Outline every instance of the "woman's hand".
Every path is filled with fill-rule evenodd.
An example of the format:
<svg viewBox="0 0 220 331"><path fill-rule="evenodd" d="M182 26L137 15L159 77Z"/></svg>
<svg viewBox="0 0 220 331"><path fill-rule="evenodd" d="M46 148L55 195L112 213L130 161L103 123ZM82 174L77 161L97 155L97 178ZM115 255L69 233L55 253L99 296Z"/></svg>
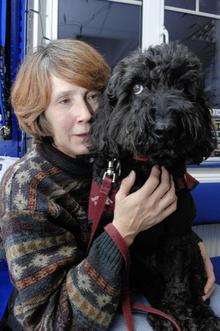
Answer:
<svg viewBox="0 0 220 331"><path fill-rule="evenodd" d="M129 192L135 181L135 173L131 172L129 176L122 181L120 188L115 197L115 207L113 224L120 233L126 242L128 246L131 245L134 239L138 233L148 229L157 224L167 217L176 210L177 204L177 196L176 198L174 183L172 178L164 167L160 170L159 166L154 166L149 177L143 186L136 192L129 194Z"/></svg>
<svg viewBox="0 0 220 331"><path fill-rule="evenodd" d="M207 276L207 281L204 290L205 296L204 294L203 299L204 301L210 297L213 292L215 288L215 277L212 263L209 256L208 255L205 245L202 241L198 243L201 253L204 263Z"/></svg>

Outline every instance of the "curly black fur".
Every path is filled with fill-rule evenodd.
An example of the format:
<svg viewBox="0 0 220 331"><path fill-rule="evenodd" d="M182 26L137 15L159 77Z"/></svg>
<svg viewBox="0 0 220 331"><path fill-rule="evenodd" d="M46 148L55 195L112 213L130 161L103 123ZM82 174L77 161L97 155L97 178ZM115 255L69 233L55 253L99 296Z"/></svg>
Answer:
<svg viewBox="0 0 220 331"><path fill-rule="evenodd" d="M122 60L115 68L107 86L101 107L102 111L97 113L95 120L96 124L93 128L93 140L96 150L105 157L121 157L129 153L134 154L142 154L150 156L151 165L156 163L165 165L169 168L176 168L176 164L183 163L199 163L210 155L215 145L212 134L213 130L211 119L210 106L205 92L202 85L200 61L188 51L186 47L176 44L153 47L143 52L139 50ZM133 89L136 84L143 85L143 92L138 95L134 94Z"/></svg>
<svg viewBox="0 0 220 331"><path fill-rule="evenodd" d="M187 164L198 164L210 155L216 144L216 140L210 112L211 106L203 87L200 62L184 45L174 44L151 47L145 51L138 50L124 59L116 66L110 79L101 103L101 109L94 118L92 126L92 140L93 150L98 154L95 163L95 179L100 182L109 160L115 159L120 161L122 172L119 180L127 175L133 168L137 175L136 189L145 182L151 168L155 164L164 165L173 175L175 180L183 175ZM155 227L138 235L131 249L132 268L131 281L134 286L138 284L145 293L152 305L174 316L179 323L183 330L191 331L196 330L220 330L220 323L211 310L202 300L203 290L206 279L204 267L200 252L191 227L195 212L194 204L190 193L186 190L177 190L178 202L177 211ZM160 331L173 329L169 322L149 315L149 319L154 329ZM140 162L135 159L137 155L147 155L149 159L147 163ZM149 247L148 242L156 242Z"/></svg>

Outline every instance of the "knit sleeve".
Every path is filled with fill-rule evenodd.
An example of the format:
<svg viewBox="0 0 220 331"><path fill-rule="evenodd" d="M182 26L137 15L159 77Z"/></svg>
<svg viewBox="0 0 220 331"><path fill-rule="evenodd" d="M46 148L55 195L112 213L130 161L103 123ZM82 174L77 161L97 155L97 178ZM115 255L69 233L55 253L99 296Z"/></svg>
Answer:
<svg viewBox="0 0 220 331"><path fill-rule="evenodd" d="M103 232L93 243L87 257L83 256L77 245L76 237L68 231L49 222L45 214L28 211L4 213L1 224L3 241L12 281L18 292L15 302L14 311L16 317L24 329L45 331L60 330L107 330L115 314L119 303L121 283L121 276L123 265L123 258L117 246L107 232Z"/></svg>

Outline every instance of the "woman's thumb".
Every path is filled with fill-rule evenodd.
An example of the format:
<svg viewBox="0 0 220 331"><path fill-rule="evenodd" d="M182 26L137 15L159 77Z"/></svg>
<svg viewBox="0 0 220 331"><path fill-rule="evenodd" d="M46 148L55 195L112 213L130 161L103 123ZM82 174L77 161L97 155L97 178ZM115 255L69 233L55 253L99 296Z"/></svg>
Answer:
<svg viewBox="0 0 220 331"><path fill-rule="evenodd" d="M127 196L129 193L133 185L134 185L135 179L136 176L134 171L132 170L129 175L122 180L119 190L117 193L117 199L123 198Z"/></svg>

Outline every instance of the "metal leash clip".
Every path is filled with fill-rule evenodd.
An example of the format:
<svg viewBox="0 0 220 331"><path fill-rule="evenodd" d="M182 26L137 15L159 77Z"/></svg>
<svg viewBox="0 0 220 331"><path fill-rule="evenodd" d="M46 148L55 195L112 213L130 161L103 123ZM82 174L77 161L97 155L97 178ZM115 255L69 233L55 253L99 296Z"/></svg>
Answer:
<svg viewBox="0 0 220 331"><path fill-rule="evenodd" d="M119 161L116 163L117 160L115 159L108 161L108 167L106 171L104 172L103 179L107 176L111 178L112 178L112 182L114 183L116 179L116 175L119 176L120 176L121 172L120 162Z"/></svg>

